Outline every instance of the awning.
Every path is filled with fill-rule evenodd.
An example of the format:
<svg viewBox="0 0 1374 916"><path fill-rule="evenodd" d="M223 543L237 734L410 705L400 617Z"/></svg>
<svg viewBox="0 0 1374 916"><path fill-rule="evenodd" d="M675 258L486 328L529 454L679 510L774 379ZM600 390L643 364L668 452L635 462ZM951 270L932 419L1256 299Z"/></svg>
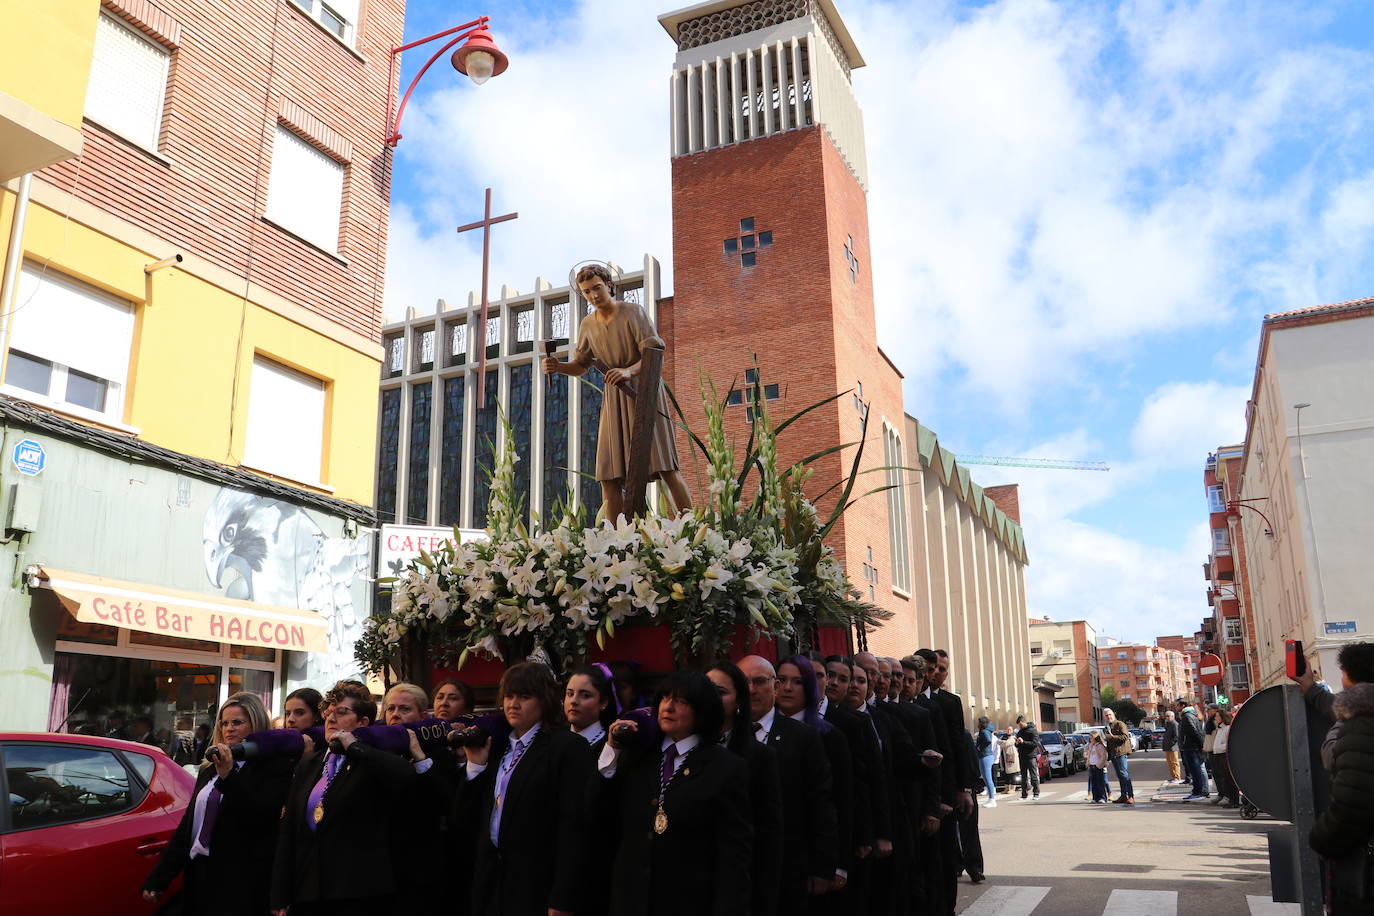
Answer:
<svg viewBox="0 0 1374 916"><path fill-rule="evenodd" d="M297 651L328 652L326 623L318 613L227 598L213 598L195 593L168 589L39 566L37 580L30 580L32 585L53 590L79 622L114 626L168 636Z"/></svg>

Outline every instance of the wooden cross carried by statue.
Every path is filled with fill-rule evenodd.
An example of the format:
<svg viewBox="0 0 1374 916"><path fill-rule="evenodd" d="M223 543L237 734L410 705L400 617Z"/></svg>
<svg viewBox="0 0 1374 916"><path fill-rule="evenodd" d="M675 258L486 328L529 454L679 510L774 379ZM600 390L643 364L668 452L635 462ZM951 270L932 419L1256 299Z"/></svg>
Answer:
<svg viewBox="0 0 1374 916"><path fill-rule="evenodd" d="M489 308L488 287L490 236L491 225L518 218L518 212L492 217L491 199L492 191L489 187L485 191L485 210L483 219L458 227L456 232L461 233L478 228L483 229L481 291L481 317L476 338L479 360L477 387L477 404L480 409L485 403L486 351L486 334Z"/></svg>

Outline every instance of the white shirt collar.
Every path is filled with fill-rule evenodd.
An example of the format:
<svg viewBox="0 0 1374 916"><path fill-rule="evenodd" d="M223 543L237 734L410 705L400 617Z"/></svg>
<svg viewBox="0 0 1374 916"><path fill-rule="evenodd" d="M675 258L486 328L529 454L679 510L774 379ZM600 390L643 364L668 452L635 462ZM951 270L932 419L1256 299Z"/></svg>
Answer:
<svg viewBox="0 0 1374 916"><path fill-rule="evenodd" d="M683 757L700 743L700 736L696 734L691 734L674 743L668 736L664 736L661 743L661 750L666 750L670 744L676 744L679 760Z"/></svg>
<svg viewBox="0 0 1374 916"><path fill-rule="evenodd" d="M829 706L828 697L822 694L817 708L819 715L823 718L827 713Z"/></svg>
<svg viewBox="0 0 1374 916"><path fill-rule="evenodd" d="M583 738L590 744L594 744L606 735L606 729L598 719L584 729L574 731Z"/></svg>
<svg viewBox="0 0 1374 916"><path fill-rule="evenodd" d="M928 685L921 693L928 698L932 696L932 689Z"/></svg>
<svg viewBox="0 0 1374 916"><path fill-rule="evenodd" d="M761 726L765 737L771 734L775 718L776 708L771 708L753 725L754 733L757 734Z"/></svg>
<svg viewBox="0 0 1374 916"><path fill-rule="evenodd" d="M542 725L542 722L534 724L522 737L516 739L512 734L511 747L513 748L515 744L525 745L527 747L532 741L534 737L539 731Z"/></svg>
<svg viewBox="0 0 1374 916"><path fill-rule="evenodd" d="M877 701L876 694L870 696L865 702L865 705L870 708L875 707Z"/></svg>

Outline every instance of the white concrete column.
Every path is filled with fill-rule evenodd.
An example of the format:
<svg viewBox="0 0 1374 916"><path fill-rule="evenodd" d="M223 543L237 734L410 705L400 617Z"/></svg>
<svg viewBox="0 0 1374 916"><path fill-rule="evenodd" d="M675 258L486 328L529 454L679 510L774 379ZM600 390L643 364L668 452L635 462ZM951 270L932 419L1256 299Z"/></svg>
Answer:
<svg viewBox="0 0 1374 916"><path fill-rule="evenodd" d="M687 132L689 152L694 153L702 149L701 140L701 129L702 123L701 100L702 96L701 75L697 67L689 66L686 73L687 83Z"/></svg>
<svg viewBox="0 0 1374 916"><path fill-rule="evenodd" d="M716 90L717 137L719 145L726 145L729 134L729 110L726 103L730 96L728 90L732 82L732 74L725 69L731 64L719 56L715 58Z"/></svg>
<svg viewBox="0 0 1374 916"><path fill-rule="evenodd" d="M747 138L743 137L743 126L744 120L742 114L741 95L745 83L742 77L741 64L741 58L737 52L732 52L730 60L730 95L731 101L730 108L733 126L733 142L737 143Z"/></svg>
<svg viewBox="0 0 1374 916"><path fill-rule="evenodd" d="M768 45L763 45L759 49L762 85L763 122L765 135L771 135L776 130L774 113L772 103L773 89L776 83L773 71L772 56Z"/></svg>

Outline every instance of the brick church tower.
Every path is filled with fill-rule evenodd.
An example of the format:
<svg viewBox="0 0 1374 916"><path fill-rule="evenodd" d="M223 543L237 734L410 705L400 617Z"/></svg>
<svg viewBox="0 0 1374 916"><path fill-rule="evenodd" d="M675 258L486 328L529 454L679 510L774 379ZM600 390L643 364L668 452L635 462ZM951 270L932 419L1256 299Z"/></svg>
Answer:
<svg viewBox="0 0 1374 916"><path fill-rule="evenodd" d="M743 387L756 355L774 421L844 390L852 393L813 412L783 433L779 443L782 468L829 446L858 441L863 412L869 412L864 468L901 464L903 419L901 375L878 347L873 306L863 119L851 86L851 71L865 64L831 0L712 0L658 18L679 47L670 81L674 278L674 297L660 306L659 324L670 345L667 378L695 423L699 368L723 391ZM912 614L909 545L904 507L891 493L868 497L849 511L831 539L838 556L864 597L903 616ZM854 448L815 463L810 491L817 494L834 483L852 462ZM741 445L748 436L744 403L728 409L728 430ZM879 471L862 476L855 495L889 481L889 473ZM703 472L698 458L683 451L688 480ZM823 513L834 505L835 493L820 502Z"/></svg>

